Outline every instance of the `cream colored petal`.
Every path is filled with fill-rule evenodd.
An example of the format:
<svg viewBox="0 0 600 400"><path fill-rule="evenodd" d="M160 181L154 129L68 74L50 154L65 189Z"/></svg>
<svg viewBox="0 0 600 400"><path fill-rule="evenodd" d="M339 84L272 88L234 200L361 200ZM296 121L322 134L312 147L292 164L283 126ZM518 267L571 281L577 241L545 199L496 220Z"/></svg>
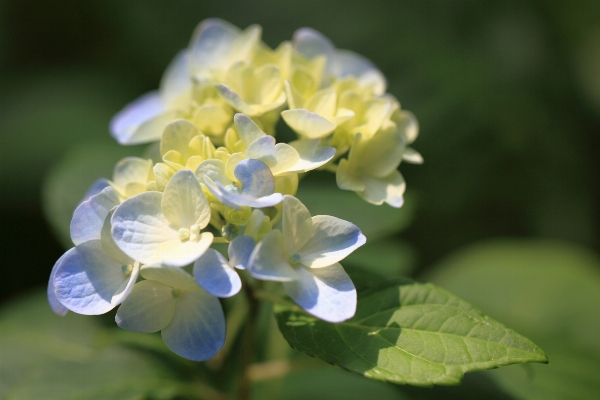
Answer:
<svg viewBox="0 0 600 400"><path fill-rule="evenodd" d="M332 88L325 88L327 89L322 89L313 94L304 104L304 108L310 111L318 114L323 116L327 118L333 117L336 111L337 99L337 95Z"/></svg>
<svg viewBox="0 0 600 400"><path fill-rule="evenodd" d="M169 181L176 171L175 169L168 165L163 163L157 163L153 168L154 176L155 174L156 183L158 191L163 192L165 188Z"/></svg>
<svg viewBox="0 0 600 400"><path fill-rule="evenodd" d="M193 123L184 119L179 119L172 122L167 125L162 136L160 147L160 153L163 157L168 152L173 150L179 153L183 159L184 164L190 155L189 152L189 143L194 137L200 135L201 133Z"/></svg>
<svg viewBox="0 0 600 400"><path fill-rule="evenodd" d="M255 122L246 115L238 113L234 117L234 123L239 137L243 142L246 148L257 139L266 135Z"/></svg>
<svg viewBox="0 0 600 400"><path fill-rule="evenodd" d="M367 201L373 204L379 205L385 202L391 206L397 208L401 207L404 201L403 196L406 186L405 182L401 174L395 169L389 176L382 178L371 178L367 177L363 178L365 185L365 190L358 194Z"/></svg>
<svg viewBox="0 0 600 400"><path fill-rule="evenodd" d="M291 255L299 249L310 239L314 232L313 223L310 213L306 207L297 198L287 195L284 197L283 204L282 231L286 253Z"/></svg>
<svg viewBox="0 0 600 400"><path fill-rule="evenodd" d="M273 102L279 97L282 91L283 87L280 70L275 64L267 64L256 69L255 74L257 82L259 86L258 97L260 104L265 104Z"/></svg>
<svg viewBox="0 0 600 400"><path fill-rule="evenodd" d="M292 110L287 110L282 112L281 115L287 125L297 133L302 136L309 139L313 139L325 137L329 134L336 128L335 124L331 122L326 118L318 114L309 111L305 109L296 109Z"/></svg>
<svg viewBox="0 0 600 400"><path fill-rule="evenodd" d="M422 156L419 152L414 149L410 147L406 147L402 156L402 159L407 162L414 164L421 164L425 161L424 160Z"/></svg>
<svg viewBox="0 0 600 400"><path fill-rule="evenodd" d="M114 167L112 183L118 191L124 191L127 184L133 182L146 184L152 167L152 161L137 157L126 157L118 162Z"/></svg>
<svg viewBox="0 0 600 400"><path fill-rule="evenodd" d="M218 84L214 86L223 99L236 110L250 116L254 116L260 113L256 111L245 102L240 95L233 90L227 86L223 84Z"/></svg>
<svg viewBox="0 0 600 400"><path fill-rule="evenodd" d="M200 107L195 111L193 118L194 122L203 133L207 135L216 136L223 134L231 123L233 115L233 110L228 105L208 104Z"/></svg>
<svg viewBox="0 0 600 400"><path fill-rule="evenodd" d="M340 160L336 174L336 180L337 184L340 189L354 191L359 192L365 190L365 185L361 178L351 166L347 159Z"/></svg>

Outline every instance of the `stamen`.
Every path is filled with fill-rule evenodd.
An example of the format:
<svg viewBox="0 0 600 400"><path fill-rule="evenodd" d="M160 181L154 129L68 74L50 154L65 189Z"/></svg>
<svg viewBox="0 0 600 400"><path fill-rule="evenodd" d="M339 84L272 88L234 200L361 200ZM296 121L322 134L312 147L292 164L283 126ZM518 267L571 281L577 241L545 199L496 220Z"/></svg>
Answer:
<svg viewBox="0 0 600 400"><path fill-rule="evenodd" d="M289 257L290 264L297 264L300 260L301 257L299 253L295 252Z"/></svg>
<svg viewBox="0 0 600 400"><path fill-rule="evenodd" d="M178 232L178 235L181 241L185 241L189 239L190 237L190 230L185 228L180 228Z"/></svg>

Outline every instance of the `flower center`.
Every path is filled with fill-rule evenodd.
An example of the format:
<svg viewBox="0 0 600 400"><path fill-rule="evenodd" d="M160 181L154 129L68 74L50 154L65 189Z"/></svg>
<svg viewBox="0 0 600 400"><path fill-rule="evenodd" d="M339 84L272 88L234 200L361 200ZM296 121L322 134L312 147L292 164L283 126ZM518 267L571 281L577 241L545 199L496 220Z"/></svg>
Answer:
<svg viewBox="0 0 600 400"><path fill-rule="evenodd" d="M291 264L295 264L299 263L301 257L299 253L295 252L289 257L289 260Z"/></svg>
<svg viewBox="0 0 600 400"><path fill-rule="evenodd" d="M178 232L178 235L181 241L185 241L189 239L190 237L190 230L186 228L180 228Z"/></svg>
<svg viewBox="0 0 600 400"><path fill-rule="evenodd" d="M129 276L131 273L133 269L133 265L129 264L127 265L123 265L121 266L122 270L122 272L124 275L125 276Z"/></svg>
<svg viewBox="0 0 600 400"><path fill-rule="evenodd" d="M231 193L238 194L240 193L240 189L234 185L232 184L225 186L225 190L226 190Z"/></svg>

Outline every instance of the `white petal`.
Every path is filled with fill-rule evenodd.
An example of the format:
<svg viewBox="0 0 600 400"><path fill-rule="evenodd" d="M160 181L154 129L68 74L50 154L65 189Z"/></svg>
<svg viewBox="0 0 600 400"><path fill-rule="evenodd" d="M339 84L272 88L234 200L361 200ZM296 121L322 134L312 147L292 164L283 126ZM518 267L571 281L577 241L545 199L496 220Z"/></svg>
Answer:
<svg viewBox="0 0 600 400"><path fill-rule="evenodd" d="M221 305L218 299L203 291L196 292L184 292L177 302L174 316L170 324L161 331L162 337L167 347L177 354L185 358L196 361L202 361L213 357L222 347L225 341L226 329L225 319Z"/></svg>
<svg viewBox="0 0 600 400"><path fill-rule="evenodd" d="M241 184L241 192L242 194L256 198L267 196L273 194L275 184L272 172L266 164L259 160L251 159L247 159L239 162L236 166L234 173L235 176Z"/></svg>
<svg viewBox="0 0 600 400"><path fill-rule="evenodd" d="M326 136L336 128L336 125L323 116L304 109L295 109L293 110L287 110L282 112L281 115L287 125L297 133L309 139L321 138Z"/></svg>
<svg viewBox="0 0 600 400"><path fill-rule="evenodd" d="M118 195L115 189L109 186L105 188L99 193L95 195L83 202L75 209L70 226L70 233L73 243L77 245L90 240L98 240L101 236L101 231L107 216L112 208L117 206L120 203Z"/></svg>
<svg viewBox="0 0 600 400"><path fill-rule="evenodd" d="M189 229L192 225L197 224L202 228L206 226L210 220L211 213L209 204L196 177L192 171L186 170L181 170L175 173L167 185L162 196L161 206L165 217L174 228L184 228Z"/></svg>
<svg viewBox="0 0 600 400"><path fill-rule="evenodd" d="M159 264L162 260L159 249L167 243L173 242L177 244L181 242L176 230L171 228L168 221L163 214L161 206L162 194L157 192L146 192L128 199L116 209L111 221L113 238L121 250L129 256L145 264Z"/></svg>
<svg viewBox="0 0 600 400"><path fill-rule="evenodd" d="M67 255L73 249L72 248L60 257L54 265L51 272L48 284L47 291L47 295L50 306L53 312L59 316L63 316L67 314L68 310L58 299L56 296L55 287L55 277L56 271Z"/></svg>
<svg viewBox="0 0 600 400"><path fill-rule="evenodd" d="M121 263L111 259L104 251L99 240L94 240L83 243L65 254L65 257L55 272L55 293L60 302L72 311L82 314L91 315L103 314L114 308L113 296L122 292L123 288L134 274L124 275Z"/></svg>
<svg viewBox="0 0 600 400"><path fill-rule="evenodd" d="M275 139L271 136L264 136L254 141L247 149L245 153L246 158L259 160L266 164L274 175L278 175L285 172L298 163L299 159L298 153L294 148L287 144L283 143L275 144Z"/></svg>
<svg viewBox="0 0 600 400"><path fill-rule="evenodd" d="M320 268L328 266L340 261L357 248L365 243L366 239L357 226L347 221L335 217L322 215L312 217L314 229L314 233L310 239L298 252L301 256L300 261L301 264L311 268Z"/></svg>
<svg viewBox="0 0 600 400"><path fill-rule="evenodd" d="M404 201L403 196L406 188L406 184L402 176L399 171L395 170L388 176L381 178L377 178L363 177L362 179L365 184L365 189L363 192L359 192L359 195L369 202L378 205L384 202L388 203L390 206L398 208L402 206Z"/></svg>
<svg viewBox="0 0 600 400"><path fill-rule="evenodd" d="M243 142L246 148L257 139L266 135L258 126L255 122L251 120L248 116L240 113L236 113L234 117L234 123L238 134L240 138Z"/></svg>
<svg viewBox="0 0 600 400"><path fill-rule="evenodd" d="M301 173L313 170L325 164L334 157L336 152L335 148L326 146L320 146L320 139L314 139L312 140L299 140L288 143L299 153L299 160L295 165L287 170L288 173Z"/></svg>
<svg viewBox="0 0 600 400"><path fill-rule="evenodd" d="M190 88L192 84L190 73L188 52L186 50L182 50L173 59L165 71L161 79L160 86L160 91L162 98L167 104L174 101L177 97Z"/></svg>
<svg viewBox="0 0 600 400"><path fill-rule="evenodd" d="M107 216L104 222L100 236L100 239L102 247L109 257L118 262L124 265L132 265L136 262L132 258L126 255L117 245L112 237L112 228L111 224L112 216L116 209L113 209Z"/></svg>
<svg viewBox="0 0 600 400"><path fill-rule="evenodd" d="M302 247L314 234L313 224L310 213L306 207L296 198L287 194L283 200L282 230L285 249L288 254L292 254Z"/></svg>
<svg viewBox="0 0 600 400"><path fill-rule="evenodd" d="M156 266L146 265L141 268L140 273L145 279L155 281L171 287L188 291L198 291L199 288L191 275L181 268L162 266Z"/></svg>
<svg viewBox="0 0 600 400"><path fill-rule="evenodd" d="M127 330L140 333L150 333L159 331L168 325L172 320L175 313L176 301L172 294L172 288L168 286L154 281L146 280L135 284L129 296L123 302L119 308L116 315L115 320L118 326Z"/></svg>
<svg viewBox="0 0 600 400"><path fill-rule="evenodd" d="M199 164L195 171L196 176L200 182L204 182L204 177L207 176L213 180L213 181L218 182L225 186L232 184L234 182L228 178L225 172L225 164L223 161L216 159L209 159L211 160L206 160Z"/></svg>
<svg viewBox="0 0 600 400"><path fill-rule="evenodd" d="M356 310L357 298L355 287L341 265L337 263L327 267L318 269L297 268L297 272L299 277L297 281L283 283L285 289L289 296L299 305L309 313L328 322L341 322L354 316Z"/></svg>
<svg viewBox="0 0 600 400"><path fill-rule="evenodd" d="M283 238L282 233L278 230L274 230L270 232L257 244L250 257L248 269L253 277L264 280L283 281L291 281L297 279L298 275L289 263L283 249Z"/></svg>
<svg viewBox="0 0 600 400"><path fill-rule="evenodd" d="M230 258L229 265L239 269L246 269L252 252L255 247L255 242L253 238L247 235L243 235L235 238L231 241L228 247L228 254ZM251 219L257 210L260 214L260 210L257 209L252 212ZM248 233L248 226L250 223L249 221L246 227L246 233ZM261 219L261 226L262 224L262 217Z"/></svg>
<svg viewBox="0 0 600 400"><path fill-rule="evenodd" d="M152 91L142 96L129 104L117 114L113 118L110 123L110 130L113 137L121 144L132 144L131 140L137 129L145 122L163 113L165 110L161 97L158 91ZM159 134L156 139L161 138Z"/></svg>
<svg viewBox="0 0 600 400"><path fill-rule="evenodd" d="M209 293L214 296L221 297L230 297L238 293L242 285L240 277L235 270L231 267L226 259L220 253L213 249L208 249L194 264L194 276L197 283Z"/></svg>

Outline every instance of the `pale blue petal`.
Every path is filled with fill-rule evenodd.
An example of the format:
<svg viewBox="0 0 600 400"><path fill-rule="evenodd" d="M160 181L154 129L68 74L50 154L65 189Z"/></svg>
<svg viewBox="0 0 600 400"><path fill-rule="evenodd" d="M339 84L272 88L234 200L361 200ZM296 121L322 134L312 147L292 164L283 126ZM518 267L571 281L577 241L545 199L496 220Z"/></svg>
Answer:
<svg viewBox="0 0 600 400"><path fill-rule="evenodd" d="M80 204L95 195L101 192L102 190L110 185L108 179L104 178L100 178L93 182L92 184L88 189L82 199L80 203Z"/></svg>
<svg viewBox="0 0 600 400"><path fill-rule="evenodd" d="M55 292L55 275L56 271L69 252L74 249L71 249L62 255L57 261L54 265L51 272L48 284L47 291L48 300L51 308L54 313L60 316L63 316L67 314L68 310L58 299Z"/></svg>
<svg viewBox="0 0 600 400"><path fill-rule="evenodd" d="M119 198L115 189L109 186L104 188L101 192L91 197L87 200L82 202L75 210L70 225L70 232L73 243L77 245L87 241L100 239L102 230L105 220L112 208L119 204Z"/></svg>
<svg viewBox="0 0 600 400"><path fill-rule="evenodd" d="M96 315L108 312L116 305L113 299L115 295L119 296L125 289L131 279L135 279L137 273L124 275L122 264L113 260L105 253L99 240L93 240L81 244L67 252L64 258L56 270L54 280L56 296L63 305L75 312L87 315Z"/></svg>
<svg viewBox="0 0 600 400"><path fill-rule="evenodd" d="M332 58L335 52L335 47L329 39L319 32L311 28L300 28L293 34L293 43L296 50L304 56L308 58L313 58L317 56L325 56L328 60Z"/></svg>
<svg viewBox="0 0 600 400"><path fill-rule="evenodd" d="M220 253L213 249L208 249L194 264L193 272L197 283L209 293L218 297L230 297L238 293L241 288L241 279L235 270L231 267L226 259Z"/></svg>
<svg viewBox="0 0 600 400"><path fill-rule="evenodd" d="M244 236L239 236L233 239L228 246L229 264L239 269L245 269L247 268L250 256L255 247L255 242L251 237L243 235Z"/></svg>
<svg viewBox="0 0 600 400"><path fill-rule="evenodd" d="M270 169L264 162L254 159L247 159L239 162L235 168L234 173L235 177L239 180L242 186L241 191L242 194L258 198L273 194L275 186L273 175Z"/></svg>
<svg viewBox="0 0 600 400"><path fill-rule="evenodd" d="M222 203L230 207L238 209L244 206L260 208L270 207L280 203L284 197L280 193L276 193L260 198L256 198L242 194L239 194L230 192L218 182L214 182L210 177L205 176L205 183L207 187L216 198Z"/></svg>
<svg viewBox="0 0 600 400"><path fill-rule="evenodd" d="M168 325L172 320L175 312L176 304L176 300L172 293L172 288L156 281L145 280L135 284L129 296L123 302L119 308L115 317L115 321L119 327L135 332L142 333L150 333L159 331Z"/></svg>
<svg viewBox="0 0 600 400"><path fill-rule="evenodd" d="M219 68L223 66L229 55L234 44L235 39L240 35L240 30L236 27L220 19L213 18L204 20L196 29L193 34L189 47L191 60L194 70L199 70Z"/></svg>
<svg viewBox="0 0 600 400"><path fill-rule="evenodd" d="M283 238L282 233L278 230L273 230L266 235L256 246L251 255L248 264L248 269L251 275L258 279L277 281L291 281L297 279L298 275L290 264L283 250Z"/></svg>
<svg viewBox="0 0 600 400"><path fill-rule="evenodd" d="M296 281L283 283L284 288L290 297L299 305L309 313L328 322L340 322L348 319L355 315L357 301L356 290L351 280L340 264L336 263L325 268L311 269L300 267L296 270L299 277Z"/></svg>
<svg viewBox="0 0 600 400"><path fill-rule="evenodd" d="M226 328L225 319L221 305L218 299L203 291L197 292L185 292L177 301L175 313L171 322L166 328L162 329L162 337L167 347L177 354L185 358L196 361L202 361L213 357L223 346L226 334Z"/></svg>
<svg viewBox="0 0 600 400"><path fill-rule="evenodd" d="M131 139L139 127L145 122L163 113L165 110L161 97L158 91L152 91L142 96L131 103L114 116L110 123L110 130L113 137L121 144L130 144Z"/></svg>
<svg viewBox="0 0 600 400"><path fill-rule="evenodd" d="M365 237L357 226L347 221L335 217L322 215L312 217L314 232L312 237L298 251L300 258L300 263L311 268L320 268L328 266L338 262L347 256L357 248L363 245L366 241Z"/></svg>

